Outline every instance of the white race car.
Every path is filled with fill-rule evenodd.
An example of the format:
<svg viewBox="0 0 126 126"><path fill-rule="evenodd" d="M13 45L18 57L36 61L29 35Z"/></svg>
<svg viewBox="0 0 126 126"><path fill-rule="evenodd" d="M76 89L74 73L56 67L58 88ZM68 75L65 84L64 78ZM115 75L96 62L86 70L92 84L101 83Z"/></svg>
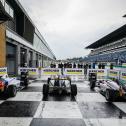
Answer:
<svg viewBox="0 0 126 126"><path fill-rule="evenodd" d="M71 79L67 77L62 77L64 76L60 77L62 76L54 78L48 78L47 83L48 84L44 84L43 87L43 95L46 96L51 93L58 94L65 94L63 93L67 94L70 93L72 96L76 96L77 94L77 88L76 84L71 84Z"/></svg>
<svg viewBox="0 0 126 126"><path fill-rule="evenodd" d="M101 80L97 81L97 84L100 88L101 92L105 97L107 101L113 101L119 98L124 99L126 99L126 82L122 80L117 80L117 79L114 81L107 79L109 80Z"/></svg>
<svg viewBox="0 0 126 126"><path fill-rule="evenodd" d="M16 96L17 90L20 86L20 80L18 80L15 78L9 78L7 74L6 74L2 76L0 76L0 93L3 93L9 96L10 97L12 97Z"/></svg>

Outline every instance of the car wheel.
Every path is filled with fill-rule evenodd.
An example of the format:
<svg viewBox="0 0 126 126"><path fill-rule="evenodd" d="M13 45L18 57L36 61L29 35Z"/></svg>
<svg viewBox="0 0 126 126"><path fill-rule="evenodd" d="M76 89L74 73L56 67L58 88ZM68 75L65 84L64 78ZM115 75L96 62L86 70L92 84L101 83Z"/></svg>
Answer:
<svg viewBox="0 0 126 126"><path fill-rule="evenodd" d="M49 90L49 85L45 84L43 86L43 94L44 96L48 96Z"/></svg>
<svg viewBox="0 0 126 126"><path fill-rule="evenodd" d="M92 91L95 87L95 82L91 82L90 85L90 89L92 89Z"/></svg>
<svg viewBox="0 0 126 126"><path fill-rule="evenodd" d="M76 96L77 94L77 86L74 84L72 84L71 87L71 94L72 96Z"/></svg>
<svg viewBox="0 0 126 126"><path fill-rule="evenodd" d="M114 100L114 96L113 91L107 89L105 95L105 97L107 101L112 102Z"/></svg>
<svg viewBox="0 0 126 126"><path fill-rule="evenodd" d="M47 83L48 85L50 83L51 79L52 78L48 78Z"/></svg>
<svg viewBox="0 0 126 126"><path fill-rule="evenodd" d="M25 88L28 88L29 81L27 80L25 80L24 83Z"/></svg>
<svg viewBox="0 0 126 126"><path fill-rule="evenodd" d="M16 86L9 86L8 89L8 95L11 97L15 97L17 93L17 89Z"/></svg>

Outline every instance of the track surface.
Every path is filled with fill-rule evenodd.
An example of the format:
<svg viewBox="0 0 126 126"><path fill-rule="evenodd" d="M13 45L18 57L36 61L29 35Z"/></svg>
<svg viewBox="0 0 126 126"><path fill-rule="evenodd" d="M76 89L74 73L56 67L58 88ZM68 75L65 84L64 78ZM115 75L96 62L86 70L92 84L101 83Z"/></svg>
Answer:
<svg viewBox="0 0 126 126"><path fill-rule="evenodd" d="M42 92L42 87L43 83L40 81L35 81L37 82L33 82L29 85L28 89L25 89L20 92L18 92L16 97L7 99L1 97L0 100L0 126L107 126L111 125L116 126L126 126L126 102L120 102L108 103L103 96L99 93L98 88L95 89L95 91L90 91L90 89L87 81L86 81L82 83L76 83L78 88L78 93L77 97L73 98L69 96L49 96L48 98L44 99L41 90ZM121 114L123 117L122 119L118 119Z"/></svg>

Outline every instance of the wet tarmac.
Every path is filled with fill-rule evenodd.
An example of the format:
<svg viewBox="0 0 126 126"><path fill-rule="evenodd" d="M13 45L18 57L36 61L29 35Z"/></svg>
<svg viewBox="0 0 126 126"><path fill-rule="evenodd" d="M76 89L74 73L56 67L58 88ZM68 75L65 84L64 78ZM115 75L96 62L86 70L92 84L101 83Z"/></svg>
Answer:
<svg viewBox="0 0 126 126"><path fill-rule="evenodd" d="M29 87L26 89L25 87L22 91L21 89L21 92L42 92L42 87L37 87L33 86L35 87Z"/></svg>
<svg viewBox="0 0 126 126"><path fill-rule="evenodd" d="M36 111L39 104L39 102L24 101L23 102L21 101L7 101L3 102L0 106L0 117L33 117Z"/></svg>
<svg viewBox="0 0 126 126"><path fill-rule="evenodd" d="M83 120L81 119L62 119L56 118L54 119L33 119L31 123L31 126L36 126L34 125L41 126L86 126Z"/></svg>
<svg viewBox="0 0 126 126"><path fill-rule="evenodd" d="M28 88L18 92L16 96L17 97L11 98L0 96L0 126L106 126L110 125L119 126L126 126L126 102L124 101L111 103L107 102L103 95L99 93L99 89L97 87L93 92L89 87L88 82L86 82L76 83L78 88L78 95L75 97L71 97L71 95L49 95L48 97L44 98L42 92L42 90L43 82L39 80L40 81L35 81L30 84ZM120 115L122 116L120 120Z"/></svg>
<svg viewBox="0 0 126 126"><path fill-rule="evenodd" d="M123 118L125 116L126 118L126 114L115 106L114 104L107 102L92 102L94 103L90 102L89 103L87 102L81 102L79 103L79 107L81 110L82 114L84 118L119 118L120 112L123 114Z"/></svg>

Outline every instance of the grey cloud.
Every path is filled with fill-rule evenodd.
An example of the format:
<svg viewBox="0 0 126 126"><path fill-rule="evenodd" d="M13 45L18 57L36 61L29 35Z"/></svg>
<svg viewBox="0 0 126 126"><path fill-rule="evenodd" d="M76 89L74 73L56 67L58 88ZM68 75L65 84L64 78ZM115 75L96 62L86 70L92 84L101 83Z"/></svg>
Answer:
<svg viewBox="0 0 126 126"><path fill-rule="evenodd" d="M126 0L25 0L20 0L21 2L28 12L30 16L34 21L36 25L45 38L48 43L58 58L62 58L82 56L88 55L89 51L83 49L86 47L86 46L97 40L116 29L122 25L126 23L126 19L122 19L122 15L126 13Z"/></svg>

